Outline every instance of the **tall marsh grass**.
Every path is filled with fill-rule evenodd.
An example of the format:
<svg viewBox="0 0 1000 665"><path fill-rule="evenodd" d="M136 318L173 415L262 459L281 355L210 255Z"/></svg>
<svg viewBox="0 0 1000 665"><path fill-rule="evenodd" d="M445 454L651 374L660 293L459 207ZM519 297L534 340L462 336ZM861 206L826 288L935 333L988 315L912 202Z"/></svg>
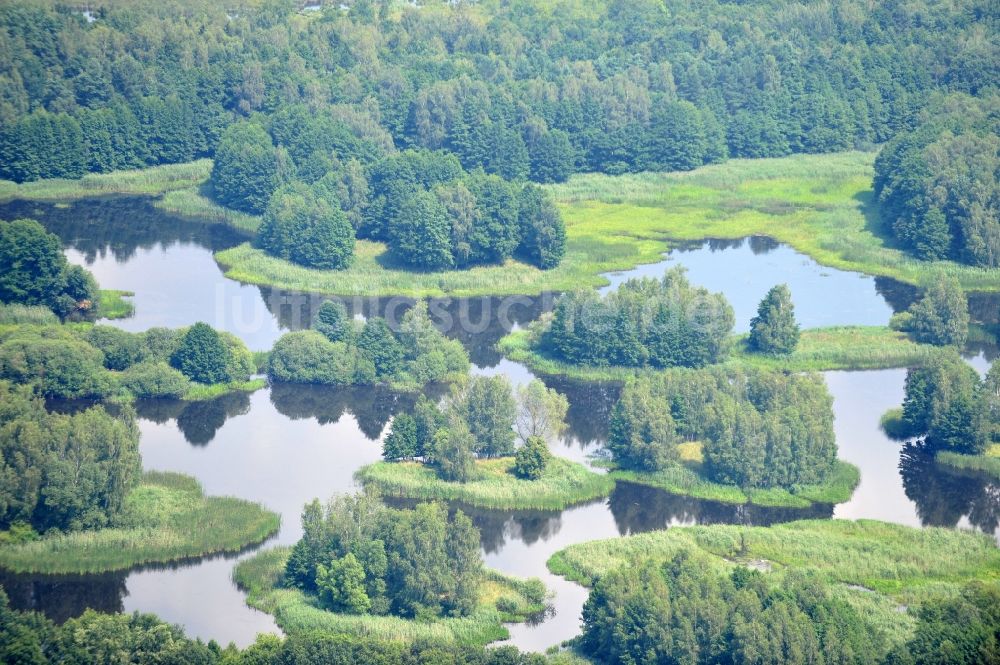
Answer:
<svg viewBox="0 0 1000 665"><path fill-rule="evenodd" d="M0 546L0 566L14 571L52 574L61 573L92 573L126 569L144 564L162 563L221 552L237 551L249 545L262 542L278 530L281 518L256 503L230 497L205 497L196 479L176 473L146 472L140 485L130 492L117 524L111 528L54 535L32 542Z"/></svg>
<svg viewBox="0 0 1000 665"><path fill-rule="evenodd" d="M796 350L788 356L770 356L748 352L746 345L746 335L733 336L729 343L730 351L723 364L727 366L760 367L793 371L814 371L880 369L920 366L937 355L952 352L933 346L914 342L905 334L885 327L869 326L843 326L803 330ZM553 358L537 348L537 332L529 330L520 330L508 334L497 343L497 347L506 358L524 364L537 373L553 376L561 376L584 381L624 381L630 378L659 371L655 368L605 367L575 365Z"/></svg>
<svg viewBox="0 0 1000 665"><path fill-rule="evenodd" d="M35 325L42 326L59 324L59 319L49 308L42 306L30 306L14 303L0 303L0 325Z"/></svg>
<svg viewBox="0 0 1000 665"><path fill-rule="evenodd" d="M1000 479L1000 444L993 444L982 455L970 455L947 451L941 451L936 454L935 458L938 463L955 468L983 473Z"/></svg>
<svg viewBox="0 0 1000 665"><path fill-rule="evenodd" d="M833 594L852 604L872 631L881 631L892 643L906 640L914 625L913 615L900 608L915 607L930 598L957 593L960 587L972 579L1000 580L1000 550L988 535L941 528L915 528L868 520L810 520L763 527L728 525L679 527L632 536L577 544L556 552L547 563L552 572L589 586L606 572L622 566L632 566L644 560L665 561L684 548L701 555L707 566L723 573L742 562L767 562L778 577L790 570L811 572L824 580Z"/></svg>
<svg viewBox="0 0 1000 665"><path fill-rule="evenodd" d="M105 195L133 195L156 196L172 190L196 186L208 179L213 165L211 159L201 159L191 162L158 166L141 169L117 171L103 174L88 174L77 180L63 179L50 179L18 184L8 181L0 181L0 200L20 199L37 200L63 200Z"/></svg>

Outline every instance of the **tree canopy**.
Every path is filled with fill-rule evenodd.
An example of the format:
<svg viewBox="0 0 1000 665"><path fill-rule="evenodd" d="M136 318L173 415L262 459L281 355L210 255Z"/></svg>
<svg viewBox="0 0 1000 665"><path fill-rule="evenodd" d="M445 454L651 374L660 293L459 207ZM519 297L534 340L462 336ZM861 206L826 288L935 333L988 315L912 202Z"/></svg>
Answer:
<svg viewBox="0 0 1000 665"><path fill-rule="evenodd" d="M793 352L799 340L799 327L794 318L794 309L789 288L784 283L771 288L758 307L757 315L752 318L748 345L751 350L760 353L780 355Z"/></svg>
<svg viewBox="0 0 1000 665"><path fill-rule="evenodd" d="M667 271L661 281L649 278L628 280L603 298L592 291L579 291L566 294L557 301L551 322L538 341L543 351L570 363L601 366L605 365L668 367L680 366L699 367L719 361L725 351L725 344L734 324L734 312L722 294L711 294L706 289L689 285L682 267Z"/></svg>

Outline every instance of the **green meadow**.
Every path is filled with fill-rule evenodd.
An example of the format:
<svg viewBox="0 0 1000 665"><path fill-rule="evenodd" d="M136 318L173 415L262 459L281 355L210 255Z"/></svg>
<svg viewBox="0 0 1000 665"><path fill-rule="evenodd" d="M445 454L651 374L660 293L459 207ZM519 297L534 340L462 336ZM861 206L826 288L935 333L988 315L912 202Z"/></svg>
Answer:
<svg viewBox="0 0 1000 665"><path fill-rule="evenodd" d="M486 509L511 510L535 509L546 510L560 510L572 505L608 496L614 487L614 481L606 474L595 473L584 466L559 457L552 458L539 480L526 480L518 478L511 472L515 460L511 457L476 460L476 477L468 482L453 482L442 480L432 468L417 462L381 462L366 466L358 471L357 478L367 487L374 487L381 495L417 499L454 501Z"/></svg>
<svg viewBox="0 0 1000 665"><path fill-rule="evenodd" d="M140 485L130 492L116 524L109 528L45 536L37 540L0 546L0 566L14 571L51 574L68 573L93 573L127 569L144 564L162 563L222 552L233 552L265 540L279 529L280 517L259 504L231 497L206 497L196 479L176 473L146 472Z"/></svg>
<svg viewBox="0 0 1000 665"><path fill-rule="evenodd" d="M232 576L239 587L247 592L247 602L250 606L273 615L278 626L287 634L299 634L313 632L356 635L388 640L409 642L430 640L441 643L456 643L464 645L483 645L510 636L503 623L522 621L544 610L544 605L537 601L538 581L521 581L487 569L480 584L478 606L469 616L424 621L393 616L358 615L331 612L318 605L316 598L297 589L283 586L284 570L291 551L290 547L279 547L261 552L237 565Z"/></svg>

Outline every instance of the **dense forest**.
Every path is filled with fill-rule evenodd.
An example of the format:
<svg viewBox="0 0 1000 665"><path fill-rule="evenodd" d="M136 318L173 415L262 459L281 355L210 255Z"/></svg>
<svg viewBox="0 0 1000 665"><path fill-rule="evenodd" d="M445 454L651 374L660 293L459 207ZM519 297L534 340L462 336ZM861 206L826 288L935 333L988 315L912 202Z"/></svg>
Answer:
<svg viewBox="0 0 1000 665"><path fill-rule="evenodd" d="M741 371L713 368L700 370L675 369L627 384L611 416L608 446L620 467L644 471L661 471L679 460L678 444L688 441L702 442L707 475L717 482L745 487L785 487L822 481L832 469L836 455L831 397L821 376L760 370Z"/></svg>
<svg viewBox="0 0 1000 665"><path fill-rule="evenodd" d="M111 326L12 326L0 331L0 378L35 387L45 397L66 398L103 398L121 395L136 397L182 397L196 384L223 384L247 381L256 371L253 356L241 340L231 333L217 331L202 322L185 329L152 328L140 333L130 333Z"/></svg>
<svg viewBox="0 0 1000 665"><path fill-rule="evenodd" d="M919 116L915 127L897 134L883 148L875 164L874 192L879 199L884 222L891 235L903 246L921 259L946 259L989 268L1000 267L1000 97L995 92L976 98L961 94L937 97Z"/></svg>
<svg viewBox="0 0 1000 665"><path fill-rule="evenodd" d="M580 644L585 653L604 663L818 663L895 664L938 663L965 664L994 662L1000 655L1000 616L997 611L1000 589L996 584L970 583L956 597L929 601L918 612L915 633L906 641L893 646L888 643L890 636L869 629L856 608L832 594L820 579L792 572L777 585L766 573L744 567L735 567L729 575L719 575L686 550L664 563L648 562L637 568L624 568L602 577L589 597L583 612L584 631Z"/></svg>
<svg viewBox="0 0 1000 665"><path fill-rule="evenodd" d="M411 413L401 413L394 418L383 447L383 456L387 461L418 459L433 467L443 479L463 482L476 478L475 459L516 455L514 475L530 479L541 475L551 455L546 442L555 439L566 427L565 420L568 404L566 398L537 379L515 390L505 376L486 377L475 375L455 388L442 406L421 395Z"/></svg>
<svg viewBox="0 0 1000 665"><path fill-rule="evenodd" d="M364 160L402 148L448 149L464 166L513 179L560 180L576 170L623 171L688 168L730 156L751 157L838 150L882 142L911 125L933 91L942 89L974 94L997 84L994 44L983 31L990 3L972 0L946 5L926 3L697 3L622 0L594 5L521 3L414 7L360 0L346 10L297 15L295 2L275 0L229 12L216 3L149 2L101 6L92 22L68 8L32 3L6 4L0 13L2 176L19 181L188 160L217 152L224 131L239 118L258 116L278 125L301 104L320 120L313 135L294 137L277 132L285 167L316 173L333 161Z"/></svg>

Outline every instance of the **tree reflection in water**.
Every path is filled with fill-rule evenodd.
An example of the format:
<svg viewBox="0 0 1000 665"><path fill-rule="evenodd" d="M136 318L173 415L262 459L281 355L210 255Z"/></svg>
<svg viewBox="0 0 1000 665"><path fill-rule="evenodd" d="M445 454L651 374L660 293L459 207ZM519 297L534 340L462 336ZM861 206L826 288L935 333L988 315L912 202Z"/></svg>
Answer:
<svg viewBox="0 0 1000 665"><path fill-rule="evenodd" d="M997 533L1000 525L1000 482L986 474L955 469L936 463L932 452L919 443L907 443L901 451L899 469L906 496L915 503L918 516L924 526L956 527L965 518L974 527L987 533Z"/></svg>

